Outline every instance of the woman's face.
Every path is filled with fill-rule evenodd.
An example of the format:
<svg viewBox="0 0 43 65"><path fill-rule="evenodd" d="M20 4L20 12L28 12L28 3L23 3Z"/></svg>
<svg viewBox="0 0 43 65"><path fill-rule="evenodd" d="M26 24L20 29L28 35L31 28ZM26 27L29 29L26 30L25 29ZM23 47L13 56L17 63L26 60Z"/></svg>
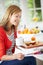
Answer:
<svg viewBox="0 0 43 65"><path fill-rule="evenodd" d="M16 26L18 26L19 23L21 18L21 12L20 12L16 14L13 13L11 17L10 15L10 24Z"/></svg>

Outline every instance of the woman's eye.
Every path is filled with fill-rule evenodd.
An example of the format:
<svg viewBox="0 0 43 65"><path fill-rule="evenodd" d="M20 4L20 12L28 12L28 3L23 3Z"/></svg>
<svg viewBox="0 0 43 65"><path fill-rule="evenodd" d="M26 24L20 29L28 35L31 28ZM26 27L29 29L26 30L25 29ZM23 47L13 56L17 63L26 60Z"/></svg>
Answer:
<svg viewBox="0 0 43 65"><path fill-rule="evenodd" d="M21 19L21 16L20 17Z"/></svg>
<svg viewBox="0 0 43 65"><path fill-rule="evenodd" d="M21 16L16 16L18 19L18 17L21 18Z"/></svg>
<svg viewBox="0 0 43 65"><path fill-rule="evenodd" d="M18 17L17 15L16 17Z"/></svg>

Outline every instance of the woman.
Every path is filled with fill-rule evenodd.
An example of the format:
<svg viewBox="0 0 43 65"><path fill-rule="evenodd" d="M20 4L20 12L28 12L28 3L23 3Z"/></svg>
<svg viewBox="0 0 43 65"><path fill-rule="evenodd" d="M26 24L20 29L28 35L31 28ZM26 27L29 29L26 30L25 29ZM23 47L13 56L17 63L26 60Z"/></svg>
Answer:
<svg viewBox="0 0 43 65"><path fill-rule="evenodd" d="M21 53L15 54L13 54L15 49L15 40L17 36L16 31L17 31L17 27L20 21L21 15L21 10L18 6L14 5L10 5L12 6L9 6L5 13L5 15L4 15L2 20L0 24L0 60L2 61L1 64L2 65L36 65L36 61L34 57L30 56L31 57L23 57L25 56Z"/></svg>

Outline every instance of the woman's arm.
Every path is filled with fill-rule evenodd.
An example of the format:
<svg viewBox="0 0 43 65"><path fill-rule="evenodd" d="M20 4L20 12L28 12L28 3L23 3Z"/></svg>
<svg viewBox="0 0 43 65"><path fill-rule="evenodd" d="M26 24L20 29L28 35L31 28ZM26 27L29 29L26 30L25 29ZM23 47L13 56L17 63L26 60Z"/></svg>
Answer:
<svg viewBox="0 0 43 65"><path fill-rule="evenodd" d="M6 55L2 56L1 60L3 61L4 60L12 60L16 59L16 55Z"/></svg>
<svg viewBox="0 0 43 65"><path fill-rule="evenodd" d="M21 60L24 58L24 55L20 53L12 55L6 55L6 51L4 41L3 41L5 36L4 33L2 34L3 31L0 30L0 60L12 60L16 59Z"/></svg>
<svg viewBox="0 0 43 65"><path fill-rule="evenodd" d="M16 59L21 60L25 57L24 56L22 53L17 53L19 54L10 55L6 55L2 56L1 60L3 61L4 60L12 60Z"/></svg>

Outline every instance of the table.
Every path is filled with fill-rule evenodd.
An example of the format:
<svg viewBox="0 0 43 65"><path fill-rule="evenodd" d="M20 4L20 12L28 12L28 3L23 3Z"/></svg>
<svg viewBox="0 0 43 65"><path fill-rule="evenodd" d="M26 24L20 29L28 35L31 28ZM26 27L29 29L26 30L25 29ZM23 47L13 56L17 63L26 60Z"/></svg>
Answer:
<svg viewBox="0 0 43 65"><path fill-rule="evenodd" d="M43 49L43 46L40 47L39 47L28 49L24 49L19 47L19 49L16 48L15 51L16 49L15 54L18 53L22 53L26 56L33 56L38 59L42 61L43 61L43 54L31 54L31 51L33 53L39 51L37 50Z"/></svg>
<svg viewBox="0 0 43 65"><path fill-rule="evenodd" d="M34 57L42 61L43 61L43 54L38 54L40 55L34 55Z"/></svg>

